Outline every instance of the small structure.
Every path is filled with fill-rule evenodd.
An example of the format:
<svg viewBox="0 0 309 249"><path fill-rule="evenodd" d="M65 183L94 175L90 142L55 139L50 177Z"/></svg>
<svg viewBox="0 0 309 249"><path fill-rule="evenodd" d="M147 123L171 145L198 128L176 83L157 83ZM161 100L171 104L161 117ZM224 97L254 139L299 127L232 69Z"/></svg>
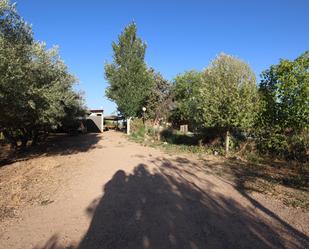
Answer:
<svg viewBox="0 0 309 249"><path fill-rule="evenodd" d="M189 133L188 132L188 125L187 124L185 125L180 125L180 132L181 132L185 134Z"/></svg>
<svg viewBox="0 0 309 249"><path fill-rule="evenodd" d="M108 116L105 116L104 119L104 128L105 130L112 129L121 130L124 126L124 121L123 123L124 117L120 116L112 115Z"/></svg>
<svg viewBox="0 0 309 249"><path fill-rule="evenodd" d="M103 117L104 110L102 109L96 109L94 110L89 110L88 115L88 116L86 119L86 126L87 132L103 132L104 128L104 115Z"/></svg>

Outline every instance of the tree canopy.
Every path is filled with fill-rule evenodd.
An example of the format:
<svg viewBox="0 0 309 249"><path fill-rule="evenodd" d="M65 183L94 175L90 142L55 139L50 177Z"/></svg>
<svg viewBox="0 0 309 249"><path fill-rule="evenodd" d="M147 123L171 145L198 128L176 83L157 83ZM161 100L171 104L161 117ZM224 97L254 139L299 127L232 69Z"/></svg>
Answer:
<svg viewBox="0 0 309 249"><path fill-rule="evenodd" d="M189 124L191 128L198 128L198 124L195 122L197 114L198 116L197 109L197 95L202 83L202 73L192 70L176 76L173 82L173 97L176 103L171 117L173 121L179 125L182 124Z"/></svg>
<svg viewBox="0 0 309 249"><path fill-rule="evenodd" d="M146 99L145 105L146 109L146 117L152 119L156 122L163 119L167 119L169 115L169 113L173 107L172 97L171 84L165 79L163 77L160 73L156 72L152 69L151 72L151 78L153 82L152 87Z"/></svg>
<svg viewBox="0 0 309 249"><path fill-rule="evenodd" d="M137 35L137 28L135 23L130 23L118 37L118 42L113 42L112 46L113 50L113 62L105 65L105 74L107 81L108 79L109 86L106 91L106 96L116 103L120 112L127 117L136 117L141 115L141 110L146 101L147 96L149 95L153 85L153 81L151 77L151 74L144 60L146 49L146 45Z"/></svg>
<svg viewBox="0 0 309 249"><path fill-rule="evenodd" d="M190 71L176 77L174 81L174 95L177 105L176 111L180 119L184 122L192 122L197 128L210 127L216 127L223 128L227 130L234 127L246 128L251 127L255 120L256 108L258 100L255 76L248 64L238 59L228 55L221 54L202 72Z"/></svg>
<svg viewBox="0 0 309 249"><path fill-rule="evenodd" d="M264 102L263 121L266 125L277 126L281 127L283 129L292 129L295 131L301 131L309 128L309 51L307 51L293 61L287 60L281 60L279 64L271 66L270 68L262 73L262 80L260 86L260 91L262 94Z"/></svg>
<svg viewBox="0 0 309 249"><path fill-rule="evenodd" d="M306 51L293 61L284 59L280 60L279 64L273 65L262 73L262 78L260 86L260 92L262 103L257 127L258 145L260 151L282 156L290 159L309 160L308 154L309 148L309 51Z"/></svg>
<svg viewBox="0 0 309 249"><path fill-rule="evenodd" d="M252 126L254 122L257 109L258 98L256 82L255 76L248 64L230 55L221 54L213 60L209 67L205 70L202 83L197 96L197 108L201 115L196 116L196 121L207 127L219 127L227 129L237 127L246 129Z"/></svg>
<svg viewBox="0 0 309 249"><path fill-rule="evenodd" d="M37 140L38 132L43 130L48 131L64 125L70 125L75 122L77 118L82 117L84 113L83 100L80 94L74 92L72 87L76 81L75 77L69 73L67 68L59 56L57 48L47 49L44 43L35 41L30 27L19 15L16 10L14 5L10 5L8 1L1 0L0 3L0 59L0 105L2 110L0 116L0 129L15 147L20 138L24 147L30 138L34 144Z"/></svg>
<svg viewBox="0 0 309 249"><path fill-rule="evenodd" d="M221 54L212 61L212 63L202 72L190 71L176 77L174 81L174 95L176 103L176 109L174 109L172 117L177 123L186 123L190 125L192 129L201 130L212 127L227 132L231 131L235 128L246 129L252 127L256 119L258 103L258 96L255 76L248 64L230 55ZM228 140L225 142L228 144Z"/></svg>

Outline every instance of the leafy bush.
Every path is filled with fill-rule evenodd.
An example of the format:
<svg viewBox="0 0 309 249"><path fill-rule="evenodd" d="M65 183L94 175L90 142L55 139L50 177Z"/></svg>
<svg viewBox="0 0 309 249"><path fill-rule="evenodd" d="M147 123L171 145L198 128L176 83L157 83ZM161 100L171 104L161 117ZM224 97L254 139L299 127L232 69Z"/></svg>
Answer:
<svg viewBox="0 0 309 249"><path fill-rule="evenodd" d="M288 154L289 159L294 159L304 161L309 161L309 154L308 156L309 148L309 134L302 134L300 135L296 135L291 137L290 140Z"/></svg>
<svg viewBox="0 0 309 249"><path fill-rule="evenodd" d="M140 142L144 140L146 133L146 128L141 119L134 119L130 121L131 133L131 138L135 140Z"/></svg>
<svg viewBox="0 0 309 249"><path fill-rule="evenodd" d="M132 134L136 133L137 132L142 128L145 128L145 124L144 126L142 119L132 119L130 123L130 129Z"/></svg>
<svg viewBox="0 0 309 249"><path fill-rule="evenodd" d="M309 152L309 141L308 134L304 133L300 134L285 134L282 132L274 130L276 131L268 131L258 135L260 136L257 141L257 147L260 153L279 157L285 159L290 160L309 161L308 150Z"/></svg>
<svg viewBox="0 0 309 249"><path fill-rule="evenodd" d="M31 139L33 146L37 141L41 132L45 133L61 126L70 129L80 123L80 119L85 115L85 110L82 95L74 91L74 86L76 79L69 71L67 67L61 59L57 48L47 49L46 45L42 42L35 41L31 28L17 12L14 4L9 4L9 1L0 1L0 101L1 110L0 115L0 130L8 142L15 148L19 146L23 149Z"/></svg>
<svg viewBox="0 0 309 249"><path fill-rule="evenodd" d="M309 121L309 109L308 105L309 93L309 51L306 51L293 61L287 60L280 60L280 63L272 66L267 70L262 73L262 79L259 90L261 98L261 103L259 116L257 124L258 130L258 148L261 153L267 153L273 155L279 156L286 159L293 160L308 161L308 157L309 143L308 139Z"/></svg>

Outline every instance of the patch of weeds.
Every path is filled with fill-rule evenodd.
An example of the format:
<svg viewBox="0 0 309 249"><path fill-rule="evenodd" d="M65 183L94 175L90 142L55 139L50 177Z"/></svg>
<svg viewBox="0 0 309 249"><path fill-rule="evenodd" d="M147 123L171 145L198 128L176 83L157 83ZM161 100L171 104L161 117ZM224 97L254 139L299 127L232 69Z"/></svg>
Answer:
<svg viewBox="0 0 309 249"><path fill-rule="evenodd" d="M207 147L203 146L194 145L176 144L171 143L164 141L166 142L161 142L157 143L157 145L164 149L166 152L179 153L183 153L196 154L200 157L203 155L208 154L209 151Z"/></svg>
<svg viewBox="0 0 309 249"><path fill-rule="evenodd" d="M294 187L300 188L307 184L307 181L305 177L301 175L296 175L298 176L287 178L283 178L281 181L283 185Z"/></svg>
<svg viewBox="0 0 309 249"><path fill-rule="evenodd" d="M282 197L282 201L285 205L294 207L295 208L301 208L307 210L309 210L309 201L307 196L303 193L297 193L285 192L283 196Z"/></svg>
<svg viewBox="0 0 309 249"><path fill-rule="evenodd" d="M222 177L225 175L224 171L220 169L221 170L216 170L215 173L217 176Z"/></svg>
<svg viewBox="0 0 309 249"><path fill-rule="evenodd" d="M260 157L255 154L249 153L251 154L246 155L246 159L250 162L254 164L256 164L260 163Z"/></svg>
<svg viewBox="0 0 309 249"><path fill-rule="evenodd" d="M42 206L50 204L54 202L54 200L46 199L48 200L44 200L39 203L42 205Z"/></svg>
<svg viewBox="0 0 309 249"><path fill-rule="evenodd" d="M129 137L129 140L134 142L141 143L142 143L144 139L142 138L144 137L141 137L137 134L136 133L132 133Z"/></svg>
<svg viewBox="0 0 309 249"><path fill-rule="evenodd" d="M160 146L161 145L156 142L153 143L149 143L148 146L152 148L156 148Z"/></svg>

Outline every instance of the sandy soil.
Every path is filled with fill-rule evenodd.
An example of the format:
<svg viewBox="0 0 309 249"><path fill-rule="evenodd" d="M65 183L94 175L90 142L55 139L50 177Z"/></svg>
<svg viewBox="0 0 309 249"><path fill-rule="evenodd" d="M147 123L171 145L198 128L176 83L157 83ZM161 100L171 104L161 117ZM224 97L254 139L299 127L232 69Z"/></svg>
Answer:
<svg viewBox="0 0 309 249"><path fill-rule="evenodd" d="M212 170L220 161L215 158L210 158L202 161L190 155L169 155L157 149L142 146L128 141L123 134L110 131L102 135L90 134L81 136L64 138L39 155L0 167L0 249L52 249L75 248L83 249L164 248L187 248L191 249L214 248L309 248L309 213L303 210L284 206L281 202L260 194L250 194L236 187L233 183L213 174Z"/></svg>

